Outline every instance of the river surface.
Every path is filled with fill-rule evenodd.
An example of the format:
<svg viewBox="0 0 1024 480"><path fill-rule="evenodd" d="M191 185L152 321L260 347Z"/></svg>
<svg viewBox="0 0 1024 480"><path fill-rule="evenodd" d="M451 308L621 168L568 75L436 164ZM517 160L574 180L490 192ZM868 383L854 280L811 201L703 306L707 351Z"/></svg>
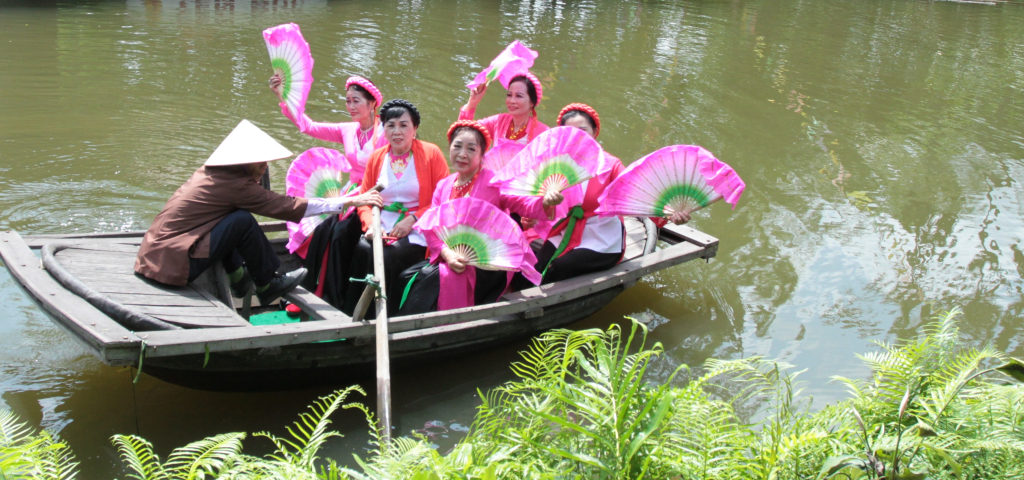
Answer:
<svg viewBox="0 0 1024 480"><path fill-rule="evenodd" d="M299 23L316 61L307 112L316 121L346 121L342 87L349 74L368 75L389 98L410 98L423 114L420 137L438 144L466 98L465 84L509 42L518 38L540 52L534 70L545 86L538 117L550 126L563 105L586 101L601 114L603 147L628 163L666 144L700 144L734 167L748 185L735 211L720 203L696 214L693 226L721 239L718 256L709 263L694 262L648 277L576 328L605 327L629 315L646 321L667 352L654 368L653 379L663 379L679 364L697 366L710 357L769 356L795 364L819 406L844 396L830 375L865 376L855 353L870 350L873 342L912 337L930 316L958 306L963 308L962 330L968 339L1022 356L1024 198L1024 6L900 0L817 1L497 1L155 0L0 3L0 228L31 234L145 229L168 198L242 117L251 120L294 151L331 145L304 137L281 115L266 83L271 72L261 30L284 22ZM106 367L63 333L0 268L0 408L10 408L32 424L58 432L76 450L86 479L124 475L109 435L140 432L163 453L204 436L227 431L282 431L308 403L332 388L270 393L208 393L174 386L144 375L133 388L130 369ZM430 421L468 423L477 404L476 392L510 379L508 367L525 342L394 374L396 424L404 434ZM367 425L351 410L336 414L333 425L347 434L323 453L344 460L365 447ZM500 87L493 87L478 111L490 115L504 110ZM286 163L273 164L273 184L282 190ZM266 453L268 441L248 438L252 453ZM435 439L444 449L456 436Z"/></svg>

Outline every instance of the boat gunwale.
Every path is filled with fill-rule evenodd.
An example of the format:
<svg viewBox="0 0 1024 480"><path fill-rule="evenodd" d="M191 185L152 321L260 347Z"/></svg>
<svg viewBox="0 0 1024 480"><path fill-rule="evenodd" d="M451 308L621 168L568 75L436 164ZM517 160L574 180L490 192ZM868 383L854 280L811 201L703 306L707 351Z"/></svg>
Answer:
<svg viewBox="0 0 1024 480"><path fill-rule="evenodd" d="M145 344L145 357L163 357L277 347L320 341L374 336L374 321L356 323L333 320L255 327L251 326L169 331L132 332L67 290L42 269L26 281L29 268L8 261L7 266L19 283L64 327L70 330L105 363L112 365L134 364L138 361L140 345ZM498 303L396 318L388 322L391 334L415 331L425 331L444 325L458 324L511 315L529 318L543 315L543 308L573 301L595 293L620 286L628 287L647 274L698 258L711 258L717 254L718 239L688 227L669 225L660 229L660 238L671 246L622 262L611 269L509 294ZM74 241L83 245L102 243L137 244L143 232L120 232L93 234L29 236L12 246L9 240L21 238L16 232L0 233L0 252L6 261L8 256L22 258L27 253L38 261L30 246L59 241ZM284 221L260 224L268 232L283 231ZM84 310L61 308L51 302L59 298L59 303L76 303ZM100 322L83 322L76 318L79 314L93 320L103 316L103 329L95 328ZM58 295L42 291L55 289L64 294ZM20 253L14 251L18 243L24 246ZM35 285L48 280L52 285ZM123 338L115 339L114 330Z"/></svg>

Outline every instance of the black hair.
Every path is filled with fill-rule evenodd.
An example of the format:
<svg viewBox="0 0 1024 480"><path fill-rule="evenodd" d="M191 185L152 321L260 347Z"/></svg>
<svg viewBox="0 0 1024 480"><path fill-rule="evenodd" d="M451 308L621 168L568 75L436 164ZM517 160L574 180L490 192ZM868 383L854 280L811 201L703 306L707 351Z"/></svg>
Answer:
<svg viewBox="0 0 1024 480"><path fill-rule="evenodd" d="M524 75L519 75L512 78L509 83L509 88L511 88L511 85L516 82L523 82L526 86L528 97L535 108L538 102L536 87L530 79Z"/></svg>
<svg viewBox="0 0 1024 480"><path fill-rule="evenodd" d="M412 120L414 127L418 128L420 123L420 115L415 106L409 101L401 99L395 99L384 103L379 112L382 124L390 120L401 117L404 113L408 112Z"/></svg>
<svg viewBox="0 0 1024 480"><path fill-rule="evenodd" d="M356 83L351 83L348 88L353 89L367 100L368 103L373 103L377 101L372 94L368 90L362 86ZM371 80L367 79L374 87L375 85Z"/></svg>
<svg viewBox="0 0 1024 480"><path fill-rule="evenodd" d="M568 120L577 116L581 116L586 119L590 126L592 130L596 130L597 128L595 120L587 113L583 111L579 110L571 110L565 113L561 118L561 121L559 122L559 126L564 126Z"/></svg>
<svg viewBox="0 0 1024 480"><path fill-rule="evenodd" d="M485 150L487 147L486 140L483 134L477 129L472 127L467 126L463 126L456 129L452 134L450 138L449 145L461 134L468 131L474 133L482 150Z"/></svg>

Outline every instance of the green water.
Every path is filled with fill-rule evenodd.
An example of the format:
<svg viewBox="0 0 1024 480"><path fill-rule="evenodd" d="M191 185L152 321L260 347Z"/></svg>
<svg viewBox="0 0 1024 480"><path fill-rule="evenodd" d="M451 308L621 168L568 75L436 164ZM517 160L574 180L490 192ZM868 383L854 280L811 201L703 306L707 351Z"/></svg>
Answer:
<svg viewBox="0 0 1024 480"><path fill-rule="evenodd" d="M844 395L828 376L864 374L852 353L867 351L872 340L892 341L914 335L925 317L962 305L966 337L1022 356L1024 165L1024 6L1016 2L991 5L922 1L866 0L835 2L800 0L690 2L460 1L130 1L0 3L0 228L31 234L143 229L177 188L242 117L253 121L294 151L330 145L303 137L281 114L266 85L271 71L260 30L292 20L301 26L316 62L307 112L316 121L346 121L342 88L349 74L370 76L388 98L409 98L423 113L420 137L438 144L466 98L465 84L510 41L520 39L541 53L534 70L545 85L538 117L550 126L565 103L588 102L602 115L601 144L627 163L668 144L700 144L736 169L748 185L736 210L719 203L695 215L694 226L722 240L718 256L708 264L694 262L647 278L576 328L606 326L628 314L646 320L667 350L654 372L661 379L680 364L699 365L705 358L768 355L807 369L808 392L822 403ZM61 432L83 460L83 479L122 475L109 434L141 432L162 452L212 433L271 429L276 433L324 389L258 394L204 393L176 387L143 375L133 390L128 369L105 367L63 333L0 269L0 403L33 423ZM431 420L467 422L472 417L476 390L504 381L521 344L394 373L395 417L403 434ZM347 410L333 424L350 434L325 453L340 458L364 446L362 418ZM501 88L494 88L479 107L482 115L503 111ZM272 169L275 186L283 188L285 165ZM246 442L260 452L261 439Z"/></svg>

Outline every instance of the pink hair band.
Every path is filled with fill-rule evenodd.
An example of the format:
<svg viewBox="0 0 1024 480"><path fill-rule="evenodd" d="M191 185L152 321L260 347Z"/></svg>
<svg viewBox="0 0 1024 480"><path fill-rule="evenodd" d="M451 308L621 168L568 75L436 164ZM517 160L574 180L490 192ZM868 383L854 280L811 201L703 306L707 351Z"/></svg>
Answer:
<svg viewBox="0 0 1024 480"><path fill-rule="evenodd" d="M383 103L383 97L381 93L374 84L367 79L359 76L351 76L346 82L345 87L346 91L351 85L358 85L368 91L374 98L379 108Z"/></svg>

